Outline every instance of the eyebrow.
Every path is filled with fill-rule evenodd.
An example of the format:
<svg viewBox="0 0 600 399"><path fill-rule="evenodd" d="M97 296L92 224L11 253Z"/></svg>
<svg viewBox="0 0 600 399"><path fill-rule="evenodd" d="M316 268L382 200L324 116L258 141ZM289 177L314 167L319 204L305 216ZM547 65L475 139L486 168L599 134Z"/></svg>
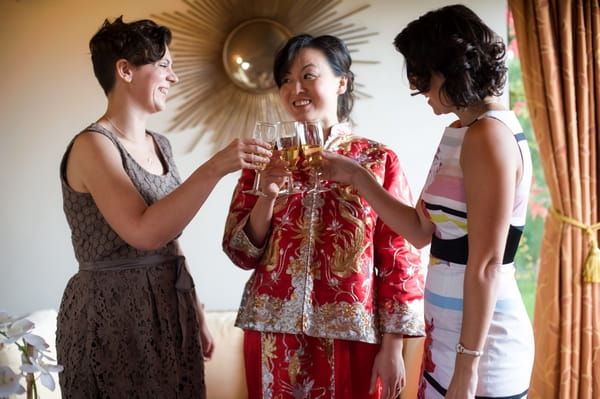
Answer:
<svg viewBox="0 0 600 399"><path fill-rule="evenodd" d="M318 68L318 66L316 64L310 63L305 65L300 69L303 70L304 70L310 67L313 67Z"/></svg>

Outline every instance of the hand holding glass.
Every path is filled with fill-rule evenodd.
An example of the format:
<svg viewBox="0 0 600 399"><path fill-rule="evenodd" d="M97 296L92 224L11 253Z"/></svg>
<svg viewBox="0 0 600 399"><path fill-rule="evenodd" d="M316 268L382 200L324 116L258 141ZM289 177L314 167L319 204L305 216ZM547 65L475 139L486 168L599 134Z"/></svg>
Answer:
<svg viewBox="0 0 600 399"><path fill-rule="evenodd" d="M302 151L309 167L313 170L314 176L314 187L308 192L323 192L328 190L321 186L319 177L322 166L322 158L321 153L324 142L323 130L320 121L304 122L305 128L304 133L301 137L302 147Z"/></svg>
<svg viewBox="0 0 600 399"><path fill-rule="evenodd" d="M279 122L279 126L277 138L277 148L280 152L280 158L288 163L287 169L290 173L296 170L300 155L300 137L304 132L304 125L302 122L292 121ZM293 176L290 174L287 179L288 181L287 188L280 191L280 194L291 194L300 193L301 191L295 188L294 185Z"/></svg>
<svg viewBox="0 0 600 399"><path fill-rule="evenodd" d="M274 146L277 135L277 124L267 122L260 121L256 122L252 137L255 138L260 139L268 143L272 146ZM262 162L255 162L255 165L260 166L260 169L257 169L252 189L244 191L244 193L248 194L264 196L266 195L260 191L260 172L266 168L266 163Z"/></svg>

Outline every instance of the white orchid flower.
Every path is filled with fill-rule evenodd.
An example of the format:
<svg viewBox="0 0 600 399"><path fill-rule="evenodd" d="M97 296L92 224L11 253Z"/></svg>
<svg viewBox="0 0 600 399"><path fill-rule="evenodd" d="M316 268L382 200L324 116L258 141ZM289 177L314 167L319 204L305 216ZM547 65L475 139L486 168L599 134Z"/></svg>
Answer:
<svg viewBox="0 0 600 399"><path fill-rule="evenodd" d="M4 327L11 323L16 319L9 314L9 313L3 310L0 310L0 329L3 330L6 328Z"/></svg>
<svg viewBox="0 0 600 399"><path fill-rule="evenodd" d="M4 332L6 336L3 342L6 344L10 344L15 342L27 334L33 329L35 325L27 319L19 319L8 325L8 327L5 332Z"/></svg>
<svg viewBox="0 0 600 399"><path fill-rule="evenodd" d="M22 375L18 375L14 373L12 369L7 366L0 366L0 397L7 397L12 394L21 394L26 392L23 386L21 386L19 382Z"/></svg>
<svg viewBox="0 0 600 399"><path fill-rule="evenodd" d="M47 343L41 336L34 334L29 333L23 336L24 341L30 345L35 348L35 350L42 352L46 351L50 347Z"/></svg>
<svg viewBox="0 0 600 399"><path fill-rule="evenodd" d="M55 372L63 372L63 365L55 365L47 363L43 360L43 357L29 357L30 364L21 364L21 370L25 373L29 373L34 374L39 372L41 384L50 390L50 391L54 391L55 387L55 383L53 378L50 373Z"/></svg>
<svg viewBox="0 0 600 399"><path fill-rule="evenodd" d="M7 312L0 310L0 350L4 345L14 343L19 349L22 358L21 373L17 374L10 368L6 366L0 366L0 398L5 398L12 394L21 394L26 392L25 388L19 383L25 374L31 374L35 377L33 380L33 387L35 393L36 391L36 373L39 373L39 381L49 390L54 391L56 387L54 379L50 373L59 372L63 372L63 366L55 364L55 360L48 355L49 351L49 345L41 336L31 333L32 329L35 327L34 323L25 318L17 318L10 316ZM22 339L22 343L18 342Z"/></svg>

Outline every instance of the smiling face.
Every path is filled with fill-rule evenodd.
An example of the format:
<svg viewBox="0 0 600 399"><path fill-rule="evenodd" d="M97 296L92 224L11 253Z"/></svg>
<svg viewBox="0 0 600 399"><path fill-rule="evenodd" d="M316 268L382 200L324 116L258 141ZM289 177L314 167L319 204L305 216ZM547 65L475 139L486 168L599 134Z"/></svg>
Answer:
<svg viewBox="0 0 600 399"><path fill-rule="evenodd" d="M337 112L338 96L346 91L346 78L335 75L324 54L319 50L307 47L298 51L288 70L284 75L279 91L280 97L285 108L295 120L304 121L320 120L326 128L338 123Z"/></svg>
<svg viewBox="0 0 600 399"><path fill-rule="evenodd" d="M132 89L139 105L148 112L153 113L164 110L166 106L166 99L170 86L178 82L178 78L172 68L173 64L170 52L167 47L164 56L159 60L153 63L145 64L133 69L131 80Z"/></svg>

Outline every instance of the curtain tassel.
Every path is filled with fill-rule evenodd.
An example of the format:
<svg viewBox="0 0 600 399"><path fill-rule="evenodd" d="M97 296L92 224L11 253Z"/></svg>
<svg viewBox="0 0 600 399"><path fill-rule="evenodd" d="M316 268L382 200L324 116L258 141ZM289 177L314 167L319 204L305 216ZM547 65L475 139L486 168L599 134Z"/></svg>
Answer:
<svg viewBox="0 0 600 399"><path fill-rule="evenodd" d="M598 246L598 242L596 237L597 232L600 228L600 222L593 225L586 225L576 220L564 215L553 207L550 210L552 214L562 221L584 230L588 236L589 243L591 247L584 264L583 275L583 279L585 283L596 283L600 282L600 250Z"/></svg>
<svg viewBox="0 0 600 399"><path fill-rule="evenodd" d="M585 267L583 273L584 282L589 283L596 283L600 282L600 250L598 247L597 242L596 245L592 247L588 255L585 263Z"/></svg>

